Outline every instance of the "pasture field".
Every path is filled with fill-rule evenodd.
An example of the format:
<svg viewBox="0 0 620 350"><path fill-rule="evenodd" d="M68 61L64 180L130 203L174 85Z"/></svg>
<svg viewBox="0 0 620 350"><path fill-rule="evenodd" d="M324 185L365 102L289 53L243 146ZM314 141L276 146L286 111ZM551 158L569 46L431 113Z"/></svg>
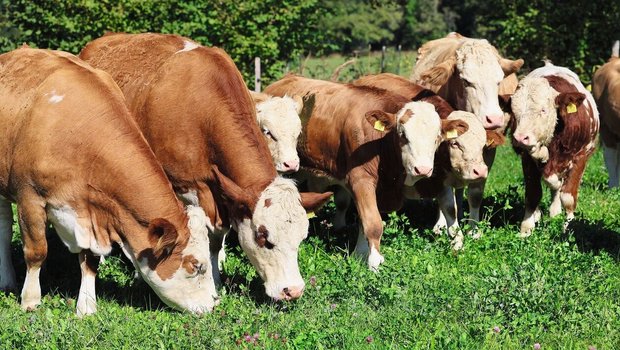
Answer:
<svg viewBox="0 0 620 350"><path fill-rule="evenodd" d="M34 312L21 312L16 294L0 295L0 349L233 349L237 348L278 349L534 349L538 343L541 349L620 349L620 190L606 190L607 179L600 150L589 163L581 189L576 218L566 234L562 232L561 218L551 220L546 216L530 239L517 239L518 226L522 213L523 190L520 163L510 147L502 146L491 174L485 199L487 223L481 226L484 234L480 240L466 239L464 251L454 255L445 236L437 237L429 229L433 223L436 207L431 201L409 203L403 211L385 216L386 228L382 247L386 260L378 274L368 271L364 263L348 256L347 246L355 238L334 234L327 223L334 208L329 206L311 221L312 232L300 250L300 266L308 284L303 298L293 303L275 304L262 297L260 280L239 249L232 246L225 264L225 283L220 304L213 313L198 317L173 311L164 306L142 281L133 281L131 270L117 257L107 258L97 285L99 301L97 315L80 320L75 315L75 304L79 283L78 257L70 253L51 235L48 262L41 275L44 295L43 304ZM21 281L25 270L18 235L14 239L14 259ZM546 193L542 209L547 210L550 196Z"/></svg>

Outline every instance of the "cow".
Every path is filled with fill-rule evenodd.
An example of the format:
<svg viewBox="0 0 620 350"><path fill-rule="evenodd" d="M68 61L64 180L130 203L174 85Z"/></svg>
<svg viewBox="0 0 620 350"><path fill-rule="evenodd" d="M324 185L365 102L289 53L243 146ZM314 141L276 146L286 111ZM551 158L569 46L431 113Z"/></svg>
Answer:
<svg viewBox="0 0 620 350"><path fill-rule="evenodd" d="M77 315L82 316L96 312L95 280L99 257L110 253L114 242L118 244L145 280L165 303L177 309L198 313L208 312L215 306L217 294L210 271L209 240L205 225L208 220L203 210L193 206L184 211L162 169L127 109L121 92L107 73L92 68L71 54L58 51L21 48L0 56L0 126L4 135L0 141L0 289L16 289L15 278L10 255L12 216L11 201L17 204L24 254L27 270L21 297L21 308L31 310L41 303L39 273L47 254L46 228L49 221L71 253L78 253L82 276L77 305Z"/></svg>
<svg viewBox="0 0 620 350"><path fill-rule="evenodd" d="M279 173L291 173L299 170L299 158L296 148L298 139L302 129L299 117L303 103L300 97L296 96L291 97L287 96L281 97L270 96L266 94L249 91L252 97L256 106L258 123L268 144L270 152L273 158L276 168Z"/></svg>
<svg viewBox="0 0 620 350"><path fill-rule="evenodd" d="M419 198L437 198L439 202L439 218L434 228L437 233L443 228L447 227L449 233L455 237L451 245L457 250L462 248L462 235L459 231L453 188L462 188L468 184L485 179L489 170L483 159L483 151L484 147L494 148L504 143L503 134L497 131L485 130L481 122L471 113L460 111L454 111L446 101L431 91L400 76L389 73L384 73L373 75L367 75L352 82L353 85L377 87L396 93L412 101L421 101L431 103L434 107L441 119L462 119L469 125L468 131L454 139L442 144L436 152L433 176L418 181L413 186L405 186L405 197L410 199Z"/></svg>
<svg viewBox="0 0 620 350"><path fill-rule="evenodd" d="M266 294L275 300L293 300L302 296L305 285L300 273L297 258L300 244L307 235L309 224L305 208L313 209L330 198L331 193L317 194L300 194L292 180L278 176L265 141L256 121L256 110L240 73L230 57L222 49L205 47L187 38L176 35L146 33L142 34L110 34L90 42L82 50L80 57L96 67L108 72L121 88L137 123L164 169L175 191L185 204L202 206L210 220L211 257L214 277L218 286L221 281L218 263L223 260L223 239L231 226L238 235L240 245L264 282Z"/></svg>
<svg viewBox="0 0 620 350"><path fill-rule="evenodd" d="M552 202L549 209L551 218L560 214L563 206L566 212L565 228L573 218L577 203L578 190L588 160L595 150L599 123L599 116L597 107L592 96L582 84L576 74L566 68L557 66L547 61L545 66L534 70L521 81L511 101L511 106L515 121L515 129L513 135L513 143L521 158L525 183L525 213L520 230L520 237L530 236L541 215L538 206L542 196L541 177L550 188L552 195Z"/></svg>
<svg viewBox="0 0 620 350"><path fill-rule="evenodd" d="M380 241L383 229L380 213L399 209L403 201L403 187L405 183L412 185L418 180L432 175L434 154L440 143L450 137L456 137L467 131L469 125L461 120L441 120L432 104L425 102L413 102L402 96L380 89L316 80L290 75L268 86L264 92L275 96L294 95L307 96L301 115L303 129L298 148L303 172L310 176L309 185L327 187L335 184L347 190L341 190L335 192L335 201L340 213L345 213L352 194L362 224L355 250L356 255L367 258L369 268L376 271L384 259L380 252ZM344 215L335 218L336 228L344 225Z"/></svg>
<svg viewBox="0 0 620 350"><path fill-rule="evenodd" d="M612 54L608 62L598 69L593 76L592 90L594 98L600 111L600 130L601 142L604 152L604 161L609 174L608 186L611 188L620 186L620 176L620 65L619 50L620 42L616 41L612 50Z"/></svg>
<svg viewBox="0 0 620 350"><path fill-rule="evenodd" d="M418 58L411 77L413 81L436 92L456 109L470 112L479 117L486 129L495 130L505 130L510 115L503 112L500 103L500 87L503 100L507 100L514 91L508 90L516 78L515 72L519 70L524 63L523 59L511 60L501 57L495 48L487 40L468 38L456 33L450 33L445 37L425 43L418 51ZM486 179L468 186L469 218L474 223L480 221L480 211ZM484 156L485 162L490 169L494 161L496 149L490 148L485 150ZM458 190L457 195L457 203L462 204L462 190Z"/></svg>

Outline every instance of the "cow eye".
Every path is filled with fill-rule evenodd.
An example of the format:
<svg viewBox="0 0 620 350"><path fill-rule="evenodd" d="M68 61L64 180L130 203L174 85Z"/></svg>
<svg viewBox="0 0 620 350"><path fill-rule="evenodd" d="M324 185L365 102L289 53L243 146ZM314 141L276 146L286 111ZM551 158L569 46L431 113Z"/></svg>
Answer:
<svg viewBox="0 0 620 350"><path fill-rule="evenodd" d="M263 133L268 137L275 141L277 141L275 137L273 135L269 129L265 128L263 128Z"/></svg>

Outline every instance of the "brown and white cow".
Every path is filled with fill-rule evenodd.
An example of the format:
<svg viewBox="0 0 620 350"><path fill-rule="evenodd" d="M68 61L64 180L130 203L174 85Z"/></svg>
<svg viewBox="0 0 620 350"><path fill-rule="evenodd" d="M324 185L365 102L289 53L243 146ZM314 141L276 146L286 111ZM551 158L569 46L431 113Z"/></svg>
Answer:
<svg viewBox="0 0 620 350"><path fill-rule="evenodd" d="M302 129L299 117L303 104L302 98L295 96L291 97L287 96L280 97L249 91L252 97L256 106L258 123L266 140L277 170L280 173L289 173L299 171L299 158L296 147Z"/></svg>
<svg viewBox="0 0 620 350"><path fill-rule="evenodd" d="M298 298L302 295L305 284L300 273L297 259L299 246L307 235L309 223L304 207L313 208L330 197L332 193L300 195L293 181L277 175L268 147L256 122L256 110L240 73L229 56L222 49L205 47L180 35L148 34L113 34L91 41L82 51L79 56L96 67L108 72L119 85L138 124L169 178L177 194L186 204L201 206L210 219L212 265L214 278L219 284L220 276L217 260L226 233L231 225L238 234L240 244L264 282L266 294L277 300Z"/></svg>
<svg viewBox="0 0 620 350"><path fill-rule="evenodd" d="M504 143L504 136L497 131L485 130L481 122L472 113L461 111L454 111L446 101L431 91L402 77L389 73L384 73L375 75L367 75L353 82L354 85L378 87L396 93L413 101L421 101L431 103L435 108L441 119L462 119L469 125L468 131L449 141L441 144L436 153L433 175L429 178L418 181L413 186L405 186L405 196L410 199L421 198L437 198L439 202L439 218L434 228L436 232L447 227L450 234L455 236L453 247L459 250L462 246L462 235L459 231L453 188L462 188L466 185L486 178L488 170L483 158L484 147L496 147Z"/></svg>
<svg viewBox="0 0 620 350"><path fill-rule="evenodd" d="M588 160L595 150L599 121L598 111L592 96L582 84L576 74L565 68L548 63L543 67L536 69L520 82L511 102L516 127L513 134L513 142L521 156L525 183L525 215L521 225L521 236L529 236L541 214L538 206L542 196L541 177L550 188L552 193L552 202L550 206L550 216L553 217L561 213L562 206L566 211L567 223L573 219L577 201L578 189Z"/></svg>
<svg viewBox="0 0 620 350"><path fill-rule="evenodd" d="M600 110L600 132L604 155L605 164L609 175L609 180L608 184L610 188L620 186L620 65L619 50L620 42L616 41L612 50L612 55L608 62L597 70L594 75L592 85L592 90L594 98Z"/></svg>
<svg viewBox="0 0 620 350"><path fill-rule="evenodd" d="M145 280L165 303L177 309L200 313L212 310L217 294L210 270L208 233L204 226L207 218L201 208L191 207L184 211L162 169L129 113L120 90L107 73L92 68L74 56L63 52L22 48L0 56L0 127L4 135L0 140L0 264L0 289L15 289L15 279L10 256L12 214L10 201L17 203L27 271L21 295L22 309L34 309L42 300L38 274L47 255L46 229L48 221L52 223L61 239L71 252L78 253L82 274L82 281L77 302L77 313L81 316L96 312L95 278L99 257L110 253L113 243L119 244Z"/></svg>
<svg viewBox="0 0 620 350"><path fill-rule="evenodd" d="M512 91L508 90L516 78L515 74L524 63L522 59L513 60L502 58L494 47L484 39L467 38L457 33L450 33L445 37L425 43L418 51L418 56L411 79L415 82L436 92L456 109L470 112L478 116L486 129L504 130L510 117L502 111L499 99L501 89L501 95L511 95ZM473 223L479 221L481 204L486 180L482 180L468 186L469 216ZM494 161L496 149L486 149L484 156L485 162L490 169ZM462 201L462 191L458 190L456 195L459 206Z"/></svg>
<svg viewBox="0 0 620 350"><path fill-rule="evenodd" d="M406 181L412 185L418 180L432 175L435 151L441 142L448 138L447 133L457 136L467 131L468 125L461 120L441 120L432 104L424 102L412 102L405 97L376 88L348 85L293 76L289 76L269 86L265 92L275 96L294 95L308 96L301 114L303 130L298 148L303 171L312 176L310 185L327 187L338 184L350 193L341 190L336 192L335 200L340 212L345 212L349 194L353 196L362 225L355 250L357 254L368 258L368 267L374 270L385 260L378 250L383 229L380 213L400 209L403 199L403 187ZM344 217L335 219L337 224L344 225Z"/></svg>

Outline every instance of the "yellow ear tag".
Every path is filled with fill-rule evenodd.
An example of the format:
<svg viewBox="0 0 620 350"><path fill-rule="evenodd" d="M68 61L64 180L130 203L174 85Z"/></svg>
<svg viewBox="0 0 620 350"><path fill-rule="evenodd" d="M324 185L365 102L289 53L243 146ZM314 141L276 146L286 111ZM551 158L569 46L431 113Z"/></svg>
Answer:
<svg viewBox="0 0 620 350"><path fill-rule="evenodd" d="M453 129L446 132L446 138L449 139L454 139L458 137L458 133L456 129Z"/></svg>
<svg viewBox="0 0 620 350"><path fill-rule="evenodd" d="M567 113L573 113L577 112L577 108L575 104L573 103L571 103L567 105L566 110Z"/></svg>
<svg viewBox="0 0 620 350"><path fill-rule="evenodd" d="M312 211L311 211L307 213L307 217L308 219L315 218L316 216L316 214Z"/></svg>
<svg viewBox="0 0 620 350"><path fill-rule="evenodd" d="M486 146L489 147L492 145L493 145L494 141L494 139L490 139L486 142Z"/></svg>
<svg viewBox="0 0 620 350"><path fill-rule="evenodd" d="M385 126L380 120L376 120L374 124L374 129L375 129L382 132L385 131Z"/></svg>

